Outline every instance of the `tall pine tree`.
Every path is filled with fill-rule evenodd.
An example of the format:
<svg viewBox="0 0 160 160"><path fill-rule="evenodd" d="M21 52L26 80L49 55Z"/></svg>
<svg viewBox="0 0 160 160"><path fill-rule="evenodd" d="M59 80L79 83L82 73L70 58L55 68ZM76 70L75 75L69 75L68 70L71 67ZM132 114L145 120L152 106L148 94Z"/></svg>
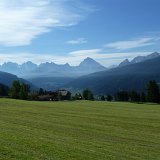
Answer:
<svg viewBox="0 0 160 160"><path fill-rule="evenodd" d="M160 96L159 87L157 83L155 82L157 81L152 80L154 81L149 81L149 83L147 85L147 100L148 102L159 103L160 101Z"/></svg>
<svg viewBox="0 0 160 160"><path fill-rule="evenodd" d="M93 94L89 89L85 89L84 91L83 89L83 98L86 100L94 100L94 98Z"/></svg>
<svg viewBox="0 0 160 160"><path fill-rule="evenodd" d="M20 88L19 97L19 98L23 100L27 100L28 98L29 86L23 83L22 83Z"/></svg>
<svg viewBox="0 0 160 160"><path fill-rule="evenodd" d="M23 83L21 83L18 81L13 81L12 85L10 89L10 97L14 99L21 99L25 100L28 99L28 95L29 89L30 87L27 85Z"/></svg>
<svg viewBox="0 0 160 160"><path fill-rule="evenodd" d="M10 97L14 99L19 99L19 94L21 87L20 82L16 80L14 82L13 80L12 87L10 89Z"/></svg>

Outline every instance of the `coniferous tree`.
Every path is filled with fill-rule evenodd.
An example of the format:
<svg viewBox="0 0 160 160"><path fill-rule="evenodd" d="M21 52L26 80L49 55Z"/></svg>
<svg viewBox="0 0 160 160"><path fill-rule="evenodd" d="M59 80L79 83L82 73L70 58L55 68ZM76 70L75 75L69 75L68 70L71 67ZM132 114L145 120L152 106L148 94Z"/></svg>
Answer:
<svg viewBox="0 0 160 160"><path fill-rule="evenodd" d="M135 91L131 91L129 97L130 95L130 101L133 102L139 102L140 100L140 95Z"/></svg>
<svg viewBox="0 0 160 160"><path fill-rule="evenodd" d="M129 93L126 91L121 91L117 93L116 92L115 99L116 101L120 101L127 102L129 101Z"/></svg>
<svg viewBox="0 0 160 160"><path fill-rule="evenodd" d="M19 94L21 87L20 82L16 80L15 81L14 80L10 89L10 97L14 99L19 99Z"/></svg>
<svg viewBox="0 0 160 160"><path fill-rule="evenodd" d="M29 87L29 86L23 83L21 83L18 81L13 81L12 85L10 89L10 97L14 99L21 99L25 100L28 99L28 93L30 88Z"/></svg>
<svg viewBox="0 0 160 160"><path fill-rule="evenodd" d="M112 101L113 99L114 98L110 95L107 95L107 99L106 97L107 101Z"/></svg>
<svg viewBox="0 0 160 160"><path fill-rule="evenodd" d="M159 87L157 83L155 82L157 81L152 80L154 81L149 81L149 83L147 85L147 100L148 102L159 103L160 101L160 96Z"/></svg>
<svg viewBox="0 0 160 160"><path fill-rule="evenodd" d="M78 100L78 95L77 92L73 98L75 99L73 100Z"/></svg>
<svg viewBox="0 0 160 160"><path fill-rule="evenodd" d="M9 91L9 87L3 84L0 84L0 96L8 96Z"/></svg>
<svg viewBox="0 0 160 160"><path fill-rule="evenodd" d="M27 100L28 98L29 86L23 83L22 83L20 88L19 97L19 98L23 100Z"/></svg>
<svg viewBox="0 0 160 160"><path fill-rule="evenodd" d="M94 100L94 98L93 94L89 89L85 89L83 92L83 98L86 100Z"/></svg>
<svg viewBox="0 0 160 160"><path fill-rule="evenodd" d="M44 95L44 91L41 87L39 90L39 95Z"/></svg>
<svg viewBox="0 0 160 160"><path fill-rule="evenodd" d="M140 98L141 103L142 102L146 102L146 94L143 92L142 91Z"/></svg>
<svg viewBox="0 0 160 160"><path fill-rule="evenodd" d="M103 96L105 95L101 96L101 101L105 101L105 96Z"/></svg>

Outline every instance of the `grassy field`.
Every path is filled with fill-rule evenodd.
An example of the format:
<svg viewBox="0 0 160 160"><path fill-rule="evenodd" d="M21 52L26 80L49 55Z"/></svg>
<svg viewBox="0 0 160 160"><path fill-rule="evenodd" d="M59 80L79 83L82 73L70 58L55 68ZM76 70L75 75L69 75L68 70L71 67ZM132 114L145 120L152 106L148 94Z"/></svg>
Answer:
<svg viewBox="0 0 160 160"><path fill-rule="evenodd" d="M61 160L105 160L110 159L125 160L137 159L144 160L156 160L160 159L160 105L142 104L120 103L94 102L81 101L77 102L30 102L6 99L0 99L0 159L3 160Z"/></svg>

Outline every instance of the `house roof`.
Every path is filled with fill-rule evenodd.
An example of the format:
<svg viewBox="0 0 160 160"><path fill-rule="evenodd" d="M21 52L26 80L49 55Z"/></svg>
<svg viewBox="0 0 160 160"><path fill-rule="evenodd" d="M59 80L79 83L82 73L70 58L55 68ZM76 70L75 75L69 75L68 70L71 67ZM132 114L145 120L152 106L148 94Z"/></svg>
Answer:
<svg viewBox="0 0 160 160"><path fill-rule="evenodd" d="M61 94L63 96L67 96L68 92L69 94L70 92L66 90L58 90L57 92Z"/></svg>

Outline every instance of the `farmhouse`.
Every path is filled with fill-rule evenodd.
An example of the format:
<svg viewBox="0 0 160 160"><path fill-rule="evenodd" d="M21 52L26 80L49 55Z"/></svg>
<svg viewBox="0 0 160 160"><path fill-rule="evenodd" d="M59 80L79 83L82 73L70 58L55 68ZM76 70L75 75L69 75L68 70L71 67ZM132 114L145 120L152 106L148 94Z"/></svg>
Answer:
<svg viewBox="0 0 160 160"><path fill-rule="evenodd" d="M71 98L71 93L69 91L62 89L64 90L58 90L54 92L50 92L46 94L38 96L38 100L41 101L57 101L70 100Z"/></svg>
<svg viewBox="0 0 160 160"><path fill-rule="evenodd" d="M71 93L69 91L62 89L64 90L58 90L56 91L58 100L70 100L71 98Z"/></svg>

